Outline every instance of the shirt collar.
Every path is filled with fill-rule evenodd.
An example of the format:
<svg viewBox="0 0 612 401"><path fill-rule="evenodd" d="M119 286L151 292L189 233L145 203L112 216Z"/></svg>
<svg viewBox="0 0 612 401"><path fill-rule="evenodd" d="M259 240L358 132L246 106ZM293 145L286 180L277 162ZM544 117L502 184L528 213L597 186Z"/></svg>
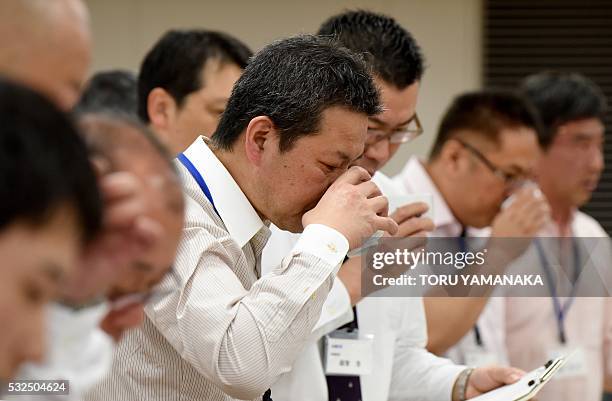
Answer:
<svg viewBox="0 0 612 401"><path fill-rule="evenodd" d="M577 236L581 236L576 234L579 229L576 218L577 216L577 210L575 209L571 211L569 224L568 225L569 229L569 233L561 233L560 228L555 221L551 219L544 227L540 232L540 236L545 237L554 237Z"/></svg>
<svg viewBox="0 0 612 401"><path fill-rule="evenodd" d="M231 237L243 248L265 225L239 186L226 168L208 146L205 138L199 137L184 153L196 168L202 176L208 187L218 212Z"/></svg>
<svg viewBox="0 0 612 401"><path fill-rule="evenodd" d="M459 232L455 235L459 235L461 231L461 223L456 219L442 195L421 162L417 156L411 157L402 171L400 177L403 185L412 193L431 193L433 198L433 221L436 229L448 226L455 226Z"/></svg>

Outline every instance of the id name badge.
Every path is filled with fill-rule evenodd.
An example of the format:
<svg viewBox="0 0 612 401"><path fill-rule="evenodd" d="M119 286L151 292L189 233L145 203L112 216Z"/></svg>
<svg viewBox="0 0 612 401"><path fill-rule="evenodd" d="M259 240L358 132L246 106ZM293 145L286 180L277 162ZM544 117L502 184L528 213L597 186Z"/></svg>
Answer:
<svg viewBox="0 0 612 401"><path fill-rule="evenodd" d="M549 352L549 358L552 359L562 356L567 356L567 360L564 366L557 372L553 378L553 380L568 378L572 378L585 377L588 373L585 350L581 347L576 348L570 347L559 347Z"/></svg>
<svg viewBox="0 0 612 401"><path fill-rule="evenodd" d="M368 335L360 334L358 330L348 332L341 330L337 330L325 337L324 348L325 372L329 375L347 375L351 376L368 375L372 373L373 348L373 335Z"/></svg>

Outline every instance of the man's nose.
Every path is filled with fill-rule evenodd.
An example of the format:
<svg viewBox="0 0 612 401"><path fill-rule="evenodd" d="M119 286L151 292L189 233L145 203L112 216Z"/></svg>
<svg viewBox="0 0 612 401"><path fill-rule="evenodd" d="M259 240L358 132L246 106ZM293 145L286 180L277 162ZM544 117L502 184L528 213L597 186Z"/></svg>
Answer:
<svg viewBox="0 0 612 401"><path fill-rule="evenodd" d="M364 152L364 156L370 159L377 161L379 165L384 163L388 160L390 152L389 149L389 142L388 138L383 140L379 141L372 145L368 145Z"/></svg>
<svg viewBox="0 0 612 401"><path fill-rule="evenodd" d="M593 156L589 159L589 164L590 170L594 172L601 173L605 167L605 163L603 154L601 150L596 151L598 152L594 152Z"/></svg>

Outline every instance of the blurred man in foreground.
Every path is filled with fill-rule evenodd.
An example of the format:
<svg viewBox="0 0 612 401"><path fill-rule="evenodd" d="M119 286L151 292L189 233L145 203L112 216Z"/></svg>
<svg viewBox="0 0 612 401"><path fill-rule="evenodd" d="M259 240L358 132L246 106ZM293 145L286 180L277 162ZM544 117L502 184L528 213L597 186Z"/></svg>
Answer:
<svg viewBox="0 0 612 401"><path fill-rule="evenodd" d="M20 379L59 380L70 380L70 400L79 400L82 394L104 377L111 364L115 340L119 340L125 330L136 327L142 323L144 303L163 294L154 292L153 287L168 273L174 260L183 222L183 200L179 182L166 151L149 130L137 122L115 115L90 113L79 116L79 128L86 141L91 158L110 171L127 171L143 182L143 190L147 201L147 217L159 224L166 234L151 251L132 261L119 262L111 267L112 271L96 276L99 271L93 269L86 282L95 284L92 293L98 301L80 305L78 301L70 302L71 297L77 290L68 290L63 302L50 308L48 337L51 348L43 363L27 365L20 374ZM71 288L79 288L79 280L71 282Z"/></svg>
<svg viewBox="0 0 612 401"><path fill-rule="evenodd" d="M89 69L91 57L91 36L87 9L81 0L3 0L0 4L0 74L19 82L40 92L56 103L62 110L69 111L76 104Z"/></svg>
<svg viewBox="0 0 612 401"><path fill-rule="evenodd" d="M29 87L45 95L64 111L69 112L79 99L91 59L91 42L88 12L82 0L7 0L0 2L0 75ZM131 174L119 171L108 175L106 171L98 171L98 180L104 203L103 231L88 246L81 259L81 267L76 273L81 275L79 288L72 287L73 294L66 294L74 299L86 300L97 286L96 281L86 279L111 274L113 265L134 260L155 247L159 239L163 237L163 229L154 221L146 217L146 201L141 181ZM112 243L112 250L108 245Z"/></svg>
<svg viewBox="0 0 612 401"><path fill-rule="evenodd" d="M98 233L101 223L102 207L93 169L88 159L85 145L66 116L44 98L30 90L5 81L0 81L0 153L0 189L2 201L0 209L0 302L0 319L3 329L0 333L0 381L13 378L19 366L25 361L39 361L44 357L46 332L45 308L50 301L58 298L64 281L75 272L82 247Z"/></svg>

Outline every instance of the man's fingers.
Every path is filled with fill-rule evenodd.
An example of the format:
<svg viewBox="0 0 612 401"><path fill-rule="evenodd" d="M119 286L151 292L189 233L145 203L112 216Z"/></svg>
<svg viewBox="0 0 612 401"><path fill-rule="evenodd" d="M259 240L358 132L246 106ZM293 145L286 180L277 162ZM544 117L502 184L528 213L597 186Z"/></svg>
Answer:
<svg viewBox="0 0 612 401"><path fill-rule="evenodd" d="M426 203L422 202L416 202L409 204L405 205L396 209L392 215L395 221L400 224L404 221L413 217L417 217L427 212L429 207Z"/></svg>
<svg viewBox="0 0 612 401"><path fill-rule="evenodd" d="M529 188L530 189L523 189L517 197L514 203L510 207L514 209L516 213L523 214L535 209L538 210L547 210L548 206L548 203L545 198L541 197L535 196L533 192L533 189Z"/></svg>
<svg viewBox="0 0 612 401"><path fill-rule="evenodd" d="M392 218L388 217L377 216L376 219L376 228L379 230L385 231L392 235L396 234L398 229L398 225L397 224Z"/></svg>
<svg viewBox="0 0 612 401"><path fill-rule="evenodd" d="M105 158L99 156L95 156L90 159L90 161L98 178L101 178L107 174L110 170L110 165L109 161Z"/></svg>
<svg viewBox="0 0 612 401"><path fill-rule="evenodd" d="M371 181L366 181L368 182L363 182L358 185L357 184L357 188L361 194L362 194L367 198L373 198L382 196L382 193L379 188L375 183Z"/></svg>
<svg viewBox="0 0 612 401"><path fill-rule="evenodd" d="M511 384L517 382L520 378L524 376L525 372L519 369L511 367L497 366L490 366L489 369L489 375L491 379L498 383L503 384Z"/></svg>
<svg viewBox="0 0 612 401"><path fill-rule="evenodd" d="M133 226L138 218L144 214L146 210L146 206L142 200L137 198L133 198L120 201L116 201L107 206L104 217L104 226L110 229L126 229Z"/></svg>
<svg viewBox="0 0 612 401"><path fill-rule="evenodd" d="M376 197L368 199L367 201L370 205L375 213L379 216L387 217L388 215L388 201L386 197L382 196L376 196Z"/></svg>
<svg viewBox="0 0 612 401"><path fill-rule="evenodd" d="M114 172L106 175L100 178L100 187L103 197L106 202L111 202L118 199L132 197L140 191L142 185L138 178L131 173L123 172Z"/></svg>
<svg viewBox="0 0 612 401"><path fill-rule="evenodd" d="M414 217L399 224L398 234L397 232L396 237L407 237L412 236L420 232L429 232L434 230L434 224L432 220L428 218L422 218Z"/></svg>
<svg viewBox="0 0 612 401"><path fill-rule="evenodd" d="M142 246L146 248L151 248L161 240L165 234L163 226L158 222L145 216L140 216L136 220L132 230L133 235Z"/></svg>
<svg viewBox="0 0 612 401"><path fill-rule="evenodd" d="M423 232L416 233L411 236L407 238L408 242L408 249L413 250L423 247L426 245L428 240L427 233L423 231Z"/></svg>
<svg viewBox="0 0 612 401"><path fill-rule="evenodd" d="M339 177L336 181L337 183L344 182L355 185L359 184L366 181L369 181L371 178L370 174L364 169L358 166L353 166L346 172Z"/></svg>

